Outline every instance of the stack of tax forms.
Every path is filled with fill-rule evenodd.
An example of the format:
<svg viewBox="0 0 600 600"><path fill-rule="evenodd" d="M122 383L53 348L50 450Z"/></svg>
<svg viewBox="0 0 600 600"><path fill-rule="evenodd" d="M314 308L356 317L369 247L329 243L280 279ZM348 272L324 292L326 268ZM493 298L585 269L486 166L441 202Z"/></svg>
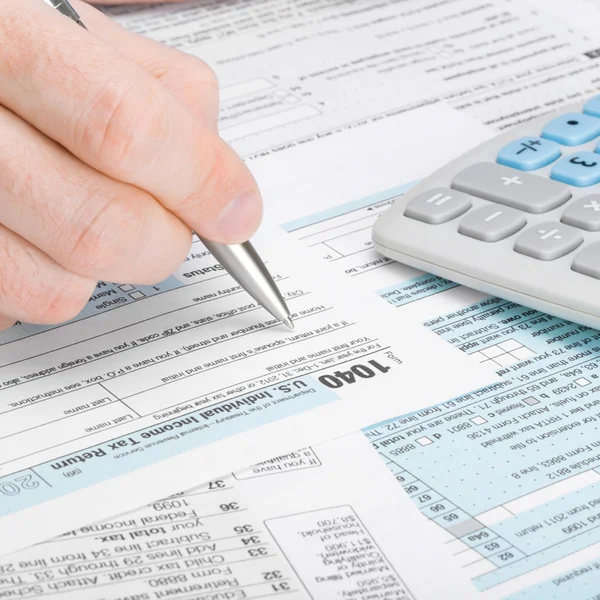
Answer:
<svg viewBox="0 0 600 600"><path fill-rule="evenodd" d="M67 324L48 328L19 323L0 335L0 599L49 597L82 600L215 600L277 598L300 600L471 600L591 600L600 598L600 463L597 428L600 417L600 334L390 261L374 252L369 232L377 217L421 178L505 128L600 91L600 38L589 26L599 16L594 2L579 0L567 4L500 0L414 0L375 2L371 0L198 0L182 4L122 6L104 10L123 26L203 59L216 71L221 83L221 135L244 159L259 182L265 201L265 222L254 241L290 307L296 330L288 331L258 305L225 272L197 238L177 273L153 287L101 281L82 314Z"/></svg>

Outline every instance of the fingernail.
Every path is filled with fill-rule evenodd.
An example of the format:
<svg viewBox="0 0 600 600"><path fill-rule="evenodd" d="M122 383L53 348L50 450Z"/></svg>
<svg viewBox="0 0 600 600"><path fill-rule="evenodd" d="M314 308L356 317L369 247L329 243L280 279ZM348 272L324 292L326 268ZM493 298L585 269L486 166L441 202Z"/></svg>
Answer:
<svg viewBox="0 0 600 600"><path fill-rule="evenodd" d="M262 212L262 201L259 195L253 191L247 191L236 197L224 210L221 214L216 224L216 228L221 237L227 242L232 243L237 243L247 241L254 232L260 220Z"/></svg>

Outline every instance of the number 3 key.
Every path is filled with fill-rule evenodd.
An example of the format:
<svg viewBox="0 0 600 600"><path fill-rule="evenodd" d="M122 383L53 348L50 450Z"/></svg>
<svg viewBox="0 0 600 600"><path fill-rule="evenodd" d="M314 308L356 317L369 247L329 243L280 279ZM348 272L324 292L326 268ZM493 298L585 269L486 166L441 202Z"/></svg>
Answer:
<svg viewBox="0 0 600 600"><path fill-rule="evenodd" d="M565 157L555 164L551 172L551 178L577 187L585 187L600 183L600 155L592 152L583 151L576 154Z"/></svg>

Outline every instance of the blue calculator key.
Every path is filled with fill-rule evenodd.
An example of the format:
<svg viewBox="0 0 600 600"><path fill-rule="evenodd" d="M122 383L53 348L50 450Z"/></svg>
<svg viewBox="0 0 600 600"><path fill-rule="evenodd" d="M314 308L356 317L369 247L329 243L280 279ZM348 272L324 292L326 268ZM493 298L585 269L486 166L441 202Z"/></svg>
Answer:
<svg viewBox="0 0 600 600"><path fill-rule="evenodd" d="M549 164L561 156L560 145L552 141L533 136L530 137L523 137L508 144L501 149L497 156L497 162L502 165L525 171L536 170Z"/></svg>
<svg viewBox="0 0 600 600"><path fill-rule="evenodd" d="M557 180L567 184L579 187L585 187L600 183L600 155L592 152L583 151L566 157L557 162L553 167L550 175L551 179Z"/></svg>
<svg viewBox="0 0 600 600"><path fill-rule="evenodd" d="M600 117L600 95L593 97L586 102L583 109L583 112L592 116Z"/></svg>
<svg viewBox="0 0 600 600"><path fill-rule="evenodd" d="M587 142L600 135L600 119L581 113L566 113L548 122L542 131L542 137L569 146L579 145Z"/></svg>

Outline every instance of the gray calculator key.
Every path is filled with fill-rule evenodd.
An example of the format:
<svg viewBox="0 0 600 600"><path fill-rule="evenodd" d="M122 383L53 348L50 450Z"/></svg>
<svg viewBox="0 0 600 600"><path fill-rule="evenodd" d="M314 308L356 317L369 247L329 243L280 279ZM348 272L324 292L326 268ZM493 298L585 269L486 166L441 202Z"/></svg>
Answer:
<svg viewBox="0 0 600 600"><path fill-rule="evenodd" d="M517 237L514 248L515 251L539 260L548 261L554 260L566 255L576 249L583 241L583 236L580 231L567 225L552 221L538 224L528 229Z"/></svg>
<svg viewBox="0 0 600 600"><path fill-rule="evenodd" d="M514 209L496 204L490 204L470 212L461 220L458 229L459 233L485 242L495 242L506 238L522 229L527 223L526 219L523 213Z"/></svg>
<svg viewBox="0 0 600 600"><path fill-rule="evenodd" d="M572 196L568 186L545 177L538 176L490 162L482 162L469 166L457 174L452 181L451 187L460 191L530 213L543 213L551 210L565 203Z"/></svg>
<svg viewBox="0 0 600 600"><path fill-rule="evenodd" d="M600 231L600 194L593 194L579 199L571 203L565 210L561 219L563 223L588 231Z"/></svg>
<svg viewBox="0 0 600 600"><path fill-rule="evenodd" d="M572 270L585 275L598 279L600 279L600 242L592 244L577 254L574 259L572 266Z"/></svg>
<svg viewBox="0 0 600 600"><path fill-rule="evenodd" d="M414 219L430 224L439 224L447 222L465 213L472 205L471 199L467 195L460 192L443 187L438 187L427 191L418 195L409 202L406 207L404 213L406 217Z"/></svg>

